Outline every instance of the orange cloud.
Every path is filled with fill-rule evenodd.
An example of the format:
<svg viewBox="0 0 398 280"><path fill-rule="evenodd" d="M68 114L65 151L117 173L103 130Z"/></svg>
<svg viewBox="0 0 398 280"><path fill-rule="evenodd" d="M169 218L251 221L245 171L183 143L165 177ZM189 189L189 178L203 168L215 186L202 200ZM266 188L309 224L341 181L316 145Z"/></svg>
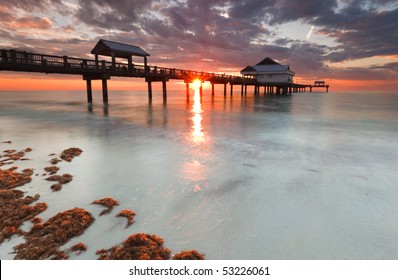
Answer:
<svg viewBox="0 0 398 280"><path fill-rule="evenodd" d="M22 17L20 18L16 18L13 20L9 22L5 22L4 24L9 28L14 29L22 29L20 28L27 29L50 29L52 26L52 21L46 17L42 18L36 17Z"/></svg>

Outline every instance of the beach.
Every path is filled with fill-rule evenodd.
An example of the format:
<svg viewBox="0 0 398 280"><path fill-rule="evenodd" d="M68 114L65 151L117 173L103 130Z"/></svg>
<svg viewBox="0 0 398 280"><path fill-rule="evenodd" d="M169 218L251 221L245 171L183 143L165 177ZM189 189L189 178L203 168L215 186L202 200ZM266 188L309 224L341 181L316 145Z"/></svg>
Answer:
<svg viewBox="0 0 398 280"><path fill-rule="evenodd" d="M102 105L99 91L94 93L94 104L85 103L85 93L76 91L30 92L0 92L0 147L2 152L11 149L20 151L31 148L25 155L29 160L15 162L17 173L32 167L33 174L30 182L16 188L31 196L41 195L35 203L46 203L48 207L37 215L44 222L61 212L76 208L87 210L95 220L81 233L60 247L63 251L80 242L87 246L86 251L69 254L69 259L98 259L96 252L123 243L130 235L142 233L160 236L173 254L185 250L196 250L211 259L396 259L398 242L398 189L396 183L398 179L398 132L397 117L398 93L341 92L329 93L295 93L290 96L242 96L236 91L232 98L217 91L214 98L205 90L202 100L192 89L189 104L185 99L185 91L170 91L166 106L162 102L160 92L154 92L153 104L148 104L145 91L114 91L109 94L109 105ZM50 188L55 183L46 180L44 168L52 165L50 160L73 146L83 151L71 161L62 160L55 165L60 168L56 175L69 174L74 178L57 191ZM0 244L0 259L14 259L13 247L25 242L24 236L14 235ZM104 207L91 202L108 197L119 202L108 214L100 215ZM127 209L135 212L134 222L128 227L126 218L116 217L119 212ZM27 220L20 228L28 232L35 224ZM0 166L4 170L15 165Z"/></svg>

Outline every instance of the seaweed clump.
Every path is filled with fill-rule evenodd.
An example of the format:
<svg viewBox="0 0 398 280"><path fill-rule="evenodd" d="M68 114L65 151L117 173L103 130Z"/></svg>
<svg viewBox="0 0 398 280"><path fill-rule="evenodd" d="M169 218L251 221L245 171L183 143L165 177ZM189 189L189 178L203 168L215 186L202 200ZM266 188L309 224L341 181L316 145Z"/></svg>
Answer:
<svg viewBox="0 0 398 280"><path fill-rule="evenodd" d="M47 203L38 203L34 205L29 205L31 204L39 199L39 195L38 194L33 197L29 196L24 197L24 193L19 190L0 190L0 213L2 213L0 221L0 244L6 239L10 237L15 234L23 235L24 233L19 229L23 222L35 219L35 216L47 209Z"/></svg>
<svg viewBox="0 0 398 280"><path fill-rule="evenodd" d="M101 205L106 207L108 208L104 210L98 215L101 216L107 214L111 212L114 206L116 206L120 205L118 201L112 198L108 197L107 198L103 198L98 200L93 201L92 204L96 204Z"/></svg>
<svg viewBox="0 0 398 280"><path fill-rule="evenodd" d="M25 169L21 172L29 176L32 176L33 174L34 173L32 168L27 168Z"/></svg>
<svg viewBox="0 0 398 280"><path fill-rule="evenodd" d="M3 165L12 163L12 161L23 160L30 160L26 158L24 158L26 152L29 152L33 150L31 148L27 148L24 150L18 151L18 152L14 149L4 150L3 152L5 153L0 157L4 157L6 159L0 160L0 166L4 166Z"/></svg>
<svg viewBox="0 0 398 280"><path fill-rule="evenodd" d="M57 158L52 158L50 161L50 163L54 165L55 164L56 164L61 161L63 161Z"/></svg>
<svg viewBox="0 0 398 280"><path fill-rule="evenodd" d="M61 159L66 160L64 161L70 162L72 161L74 157L79 156L83 151L79 148L71 148L64 150L61 155Z"/></svg>
<svg viewBox="0 0 398 280"><path fill-rule="evenodd" d="M204 255L195 250L187 250L180 252L176 254L173 256L173 260L205 260Z"/></svg>
<svg viewBox="0 0 398 280"><path fill-rule="evenodd" d="M54 191L60 191L62 188L62 184L58 183L57 184L53 184L50 188Z"/></svg>
<svg viewBox="0 0 398 280"><path fill-rule="evenodd" d="M45 179L48 181L57 181L61 184L65 184L71 182L73 178L73 176L69 174L64 174L62 175L52 175Z"/></svg>
<svg viewBox="0 0 398 280"><path fill-rule="evenodd" d="M129 236L120 246L115 246L109 249L102 249L97 251L96 254L100 255L98 259L101 260L166 260L170 259L171 250L163 246L164 240L156 235L152 235L148 234L139 233Z"/></svg>
<svg viewBox="0 0 398 280"><path fill-rule="evenodd" d="M63 259L67 259L69 256L64 252L59 250L59 248L71 239L82 234L92 223L94 219L89 211L79 208L75 208L57 214L48 220L43 224L39 223L33 226L31 230L25 235L26 242L18 245L14 247L16 254L14 259Z"/></svg>
<svg viewBox="0 0 398 280"><path fill-rule="evenodd" d="M122 210L115 216L118 217L123 217L127 218L127 223L126 228L130 226L130 225L134 223L134 216L137 214L131 210Z"/></svg>
<svg viewBox="0 0 398 280"><path fill-rule="evenodd" d="M69 251L76 252L78 254L82 253L80 252L85 252L87 250L87 246L83 243L81 242L79 243L78 243L72 246L69 250Z"/></svg>
<svg viewBox="0 0 398 280"><path fill-rule="evenodd" d="M45 167L44 169L48 174L52 175L58 172L59 168L60 167L54 166L48 166L50 167Z"/></svg>
<svg viewBox="0 0 398 280"><path fill-rule="evenodd" d="M10 189L21 186L31 181L31 177L28 172L23 173L19 173L14 171L16 169L6 170L0 169L0 189Z"/></svg>

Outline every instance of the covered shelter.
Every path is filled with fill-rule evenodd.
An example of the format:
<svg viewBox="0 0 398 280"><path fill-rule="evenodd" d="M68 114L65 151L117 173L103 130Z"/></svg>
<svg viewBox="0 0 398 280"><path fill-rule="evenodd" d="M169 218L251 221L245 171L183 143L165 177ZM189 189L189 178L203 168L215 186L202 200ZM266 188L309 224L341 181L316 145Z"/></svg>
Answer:
<svg viewBox="0 0 398 280"><path fill-rule="evenodd" d="M116 57L120 58L124 58L128 60L128 68L129 70L133 69L132 58L134 56L144 57L144 61L145 69L147 69L147 57L151 55L139 47L134 45L130 45L122 43L106 40L101 38L92 50L91 53L95 55L96 66L98 69L98 57L99 55L112 57L112 66L115 67L116 63Z"/></svg>
<svg viewBox="0 0 398 280"><path fill-rule="evenodd" d="M274 60L268 57L267 57L261 61L257 64L253 66L248 66L240 71L241 74L248 77L252 77L256 78L259 83L280 83L289 84L293 82L293 77L295 73L289 69L291 68L287 65L282 65Z"/></svg>

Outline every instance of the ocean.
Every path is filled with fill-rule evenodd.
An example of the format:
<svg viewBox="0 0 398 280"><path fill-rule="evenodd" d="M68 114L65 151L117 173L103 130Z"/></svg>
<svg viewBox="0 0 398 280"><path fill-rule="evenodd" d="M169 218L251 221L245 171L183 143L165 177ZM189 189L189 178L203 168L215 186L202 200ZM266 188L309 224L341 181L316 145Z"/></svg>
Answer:
<svg viewBox="0 0 398 280"><path fill-rule="evenodd" d="M27 156L32 160L17 162L19 170L32 167L38 176L33 176L31 183L19 188L31 195L40 194L40 202L48 203L48 209L39 215L44 221L61 211L77 207L90 211L96 219L84 234L71 240L63 248L83 241L89 249L80 255L71 255L71 259L96 259L98 249L111 247L125 240L129 235L140 232L158 235L165 240L164 245L176 253L182 250L196 249L209 259L398 259L398 93L336 92L294 93L290 96L253 96L252 90L242 97L237 89L232 98L218 90L213 98L209 89L205 88L202 99L197 91L191 90L190 101L186 100L185 91L169 90L167 104L162 104L161 91L154 91L152 104L148 104L146 91L109 91L109 106L102 105L100 92L94 92L94 103L88 106L84 91L64 91L0 92L0 142L9 141L13 143L0 143L0 150L33 148ZM58 154L69 147L80 147L84 152L71 162L59 162L60 173L73 174L73 181L64 185L61 191L53 192L49 187L53 184L43 179L43 168L50 165L51 153ZM24 241L23 237L14 236L0 245L0 259L13 259L12 247ZM112 197L121 203L110 214L98 216L104 208L90 203L103 197ZM132 209L136 214L134 224L126 228L126 220L114 217L121 209ZM28 231L32 224L27 221L22 228Z"/></svg>

